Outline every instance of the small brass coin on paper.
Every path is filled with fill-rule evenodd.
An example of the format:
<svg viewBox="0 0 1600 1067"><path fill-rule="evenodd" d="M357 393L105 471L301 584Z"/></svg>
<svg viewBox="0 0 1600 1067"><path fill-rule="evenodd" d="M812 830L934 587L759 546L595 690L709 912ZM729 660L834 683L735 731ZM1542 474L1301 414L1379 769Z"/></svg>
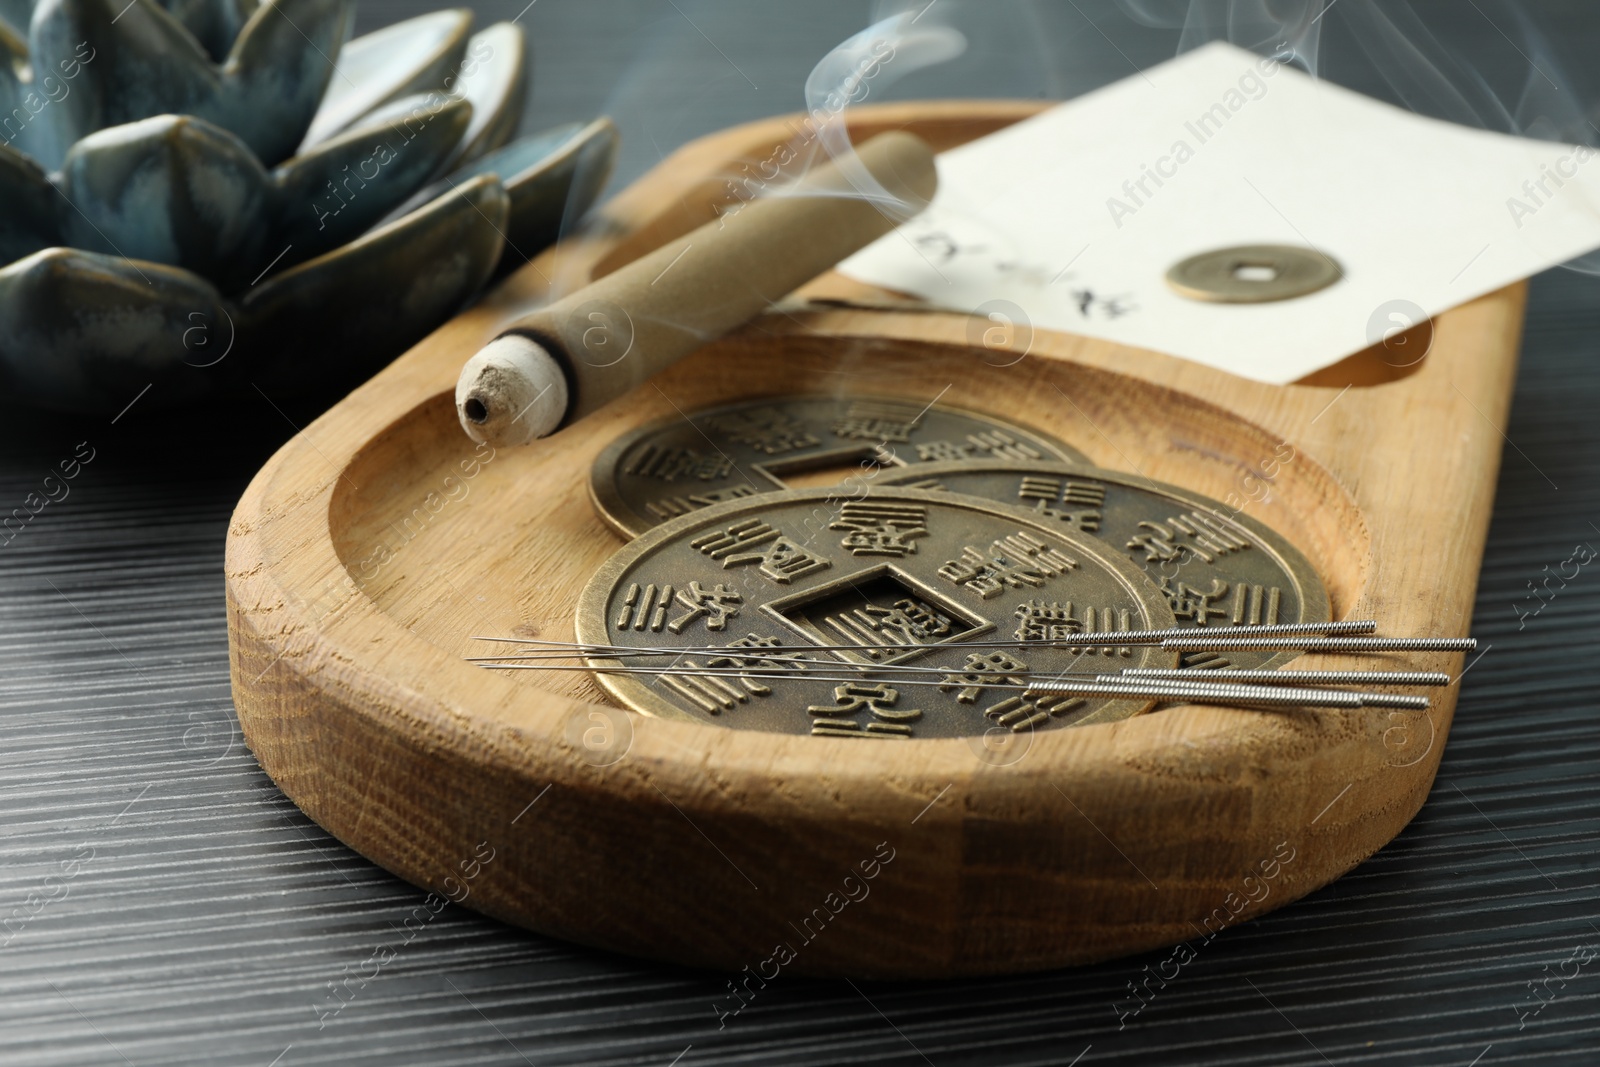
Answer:
<svg viewBox="0 0 1600 1067"><path fill-rule="evenodd" d="M1343 276L1337 261L1314 249L1287 245L1246 245L1205 252L1185 259L1169 269L1165 280L1180 295L1199 301L1229 303L1259 303L1286 300L1310 294L1331 285Z"/></svg>
<svg viewBox="0 0 1600 1067"><path fill-rule="evenodd" d="M1166 598L1180 625L1207 626L1326 622L1331 616L1328 596L1312 565L1290 542L1266 526L1203 495L1179 487L1113 471L1065 464L976 461L882 472L873 484L944 490L1030 508L1040 518L1077 533L1095 535L1145 571ZM1300 654L1293 651L1185 652L1181 666L1213 668L1263 668L1276 666Z"/></svg>
<svg viewBox="0 0 1600 1067"><path fill-rule="evenodd" d="M601 518L624 536L636 536L664 521L713 504L789 487L792 479L833 470L838 478L866 479L880 468L976 458L1089 462L1082 454L1049 436L994 416L911 398L876 396L783 395L762 397L664 419L626 434L601 451L591 470L590 496Z"/></svg>
<svg viewBox="0 0 1600 1067"><path fill-rule="evenodd" d="M834 488L779 491L697 510L641 535L609 560L581 593L576 625L578 641L665 654L593 656L599 683L625 705L643 713L738 728L827 737L896 739L981 736L1117 720L1149 709L1152 701L1025 693L1027 682L1060 674L1176 665L1177 655L1154 646L1052 647L1049 642L1080 632L1171 627L1175 619L1161 593L1122 554L1050 517L953 493L885 489L843 496Z"/></svg>

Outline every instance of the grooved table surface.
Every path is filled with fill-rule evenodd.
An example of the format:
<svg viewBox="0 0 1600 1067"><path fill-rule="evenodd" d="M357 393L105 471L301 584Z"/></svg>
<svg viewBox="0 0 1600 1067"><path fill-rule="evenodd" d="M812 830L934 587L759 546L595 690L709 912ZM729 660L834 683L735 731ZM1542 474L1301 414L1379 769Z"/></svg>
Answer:
<svg viewBox="0 0 1600 1067"><path fill-rule="evenodd" d="M256 467L332 399L244 396L171 413L142 397L113 422L0 409L0 512L21 504L60 460L92 455L77 478L0 552L0 1064L683 1064L1405 1064L1590 1063L1600 1040L1600 732L1595 719L1600 572L1584 565L1541 604L1527 590L1600 535L1600 278L1559 270L1536 279L1474 624L1483 651L1470 667L1436 786L1419 816L1392 844L1324 891L1210 941L1140 1011L1128 987L1167 952L1072 971L944 984L848 984L780 978L719 1027L727 977L632 961L524 933L450 906L410 933L401 925L425 897L333 841L280 795L241 743L230 700L222 582L223 537L232 507ZM541 2L524 10L536 66L528 129L610 110L627 139L618 181L631 180L671 146L733 122L801 107L800 85L815 58L869 21L864 3ZM1179 34L1135 26L1111 4L1002 4L956 20L973 38L962 60L905 78L888 96L1068 96L1171 54ZM1486 1L1481 24L1458 32L1486 71L1526 71L1499 29L1531 45ZM1329 75L1366 88L1361 70L1334 64L1351 43L1363 0L1347 0L1356 15L1330 13L1323 45ZM1566 49L1600 37L1575 4L1534 5L1552 40ZM351 1000L335 998L329 983L367 971L382 948L394 952ZM1562 92L1581 95L1555 48L1531 54ZM367 4L362 30L425 10L419 3ZM518 2L475 5L484 20L517 16Z"/></svg>

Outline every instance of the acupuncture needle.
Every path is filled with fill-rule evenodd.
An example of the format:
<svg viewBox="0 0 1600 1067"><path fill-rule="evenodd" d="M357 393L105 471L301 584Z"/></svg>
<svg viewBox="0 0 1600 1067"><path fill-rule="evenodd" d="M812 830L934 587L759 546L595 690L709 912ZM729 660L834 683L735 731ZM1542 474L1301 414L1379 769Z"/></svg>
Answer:
<svg viewBox="0 0 1600 1067"><path fill-rule="evenodd" d="M494 656L462 657L467 663L559 661L580 658L619 659L643 657L670 657L714 655L737 659L832 665L867 670L901 669L932 670L948 673L949 668L922 668L914 665L844 660L821 661L797 653L849 650L845 647L795 645L767 647L755 646L662 647L588 646L574 644L570 652L541 649L530 652ZM884 646L885 650L922 652L940 650L961 650L975 647L963 641L940 645L918 646ZM847 646L851 650L866 651L866 646ZM1027 642L1003 647L1028 648Z"/></svg>
<svg viewBox="0 0 1600 1067"><path fill-rule="evenodd" d="M822 665L866 671L930 671L943 674L952 672L953 668L842 660L820 661L794 653L826 650L834 646L778 646L769 649L758 646L654 647L605 646L542 642L572 651L541 650L501 656L463 657L473 663L534 663L582 658L622 658L652 656L678 656L728 653L731 659L803 665ZM1280 685L1305 683L1337 684L1446 685L1451 679L1440 672L1372 671L1264 671L1184 669L1123 668L1125 675L1156 679L1199 681L1251 682ZM957 641L946 646L921 646L928 649L945 647L957 649L971 646ZM1413 642L1426 641L1436 645L1436 639L1408 639ZM1085 671L1076 674L1100 674L1105 672ZM980 665L972 670L981 674ZM887 646L897 650L906 646Z"/></svg>
<svg viewBox="0 0 1600 1067"><path fill-rule="evenodd" d="M1130 668L1118 673L1096 672L1041 672L1053 680L1080 678L1099 682L1176 684L1191 687L1201 683L1228 684L1253 683L1280 686L1308 686L1372 684L1405 686L1449 684L1449 676L1438 672L1324 671L1195 671ZM834 672L842 667L862 672L858 677L911 674L938 674L945 688L961 688L961 675L1000 678L1025 671L983 670L981 664L966 672L959 668L902 664L856 663L781 656L753 656L744 658L763 663L789 662L798 667L822 667ZM609 673L643 673L652 669L676 674L701 673L712 676L749 677L764 670L759 665L743 669L733 665L711 667L696 665L650 669L624 665L604 669ZM485 667L516 666L533 669L550 660L572 658L567 655L533 657L533 664L520 657L468 659ZM833 677L807 672L806 679L825 682ZM795 670L779 674L775 668L766 667L775 677L795 677ZM566 669L602 669L577 665ZM914 679L892 679L910 684ZM1397 706L1414 707L1409 702Z"/></svg>
<svg viewBox="0 0 1600 1067"><path fill-rule="evenodd" d="M1273 705L1349 707L1352 698L1361 706L1423 710L1429 707L1428 697L1314 688L1198 683L1124 681L1115 677L1103 681L1087 682L1059 680L1034 683L1029 691L1101 695L1133 691L1148 694L1168 694L1175 698L1191 699L1202 696L1260 702ZM1282 694L1282 700L1272 694Z"/></svg>
<svg viewBox="0 0 1600 1067"><path fill-rule="evenodd" d="M695 649L663 649L658 652L602 646L581 646L583 653L541 652L524 656L468 658L488 669L546 669L631 674L668 674L699 673L708 676L791 679L796 669L857 670L856 680L884 677L903 685L920 684L908 675L939 674L937 684L944 688L959 687L961 673L997 679L989 685L998 685L1002 671L983 671L981 663L966 673L954 667L824 660L774 653L728 657L749 661L748 667L733 663L717 667L692 664L687 667L643 668L630 665L602 668L586 664L557 666L548 661L592 656L606 658L646 654L684 656ZM1235 685L1247 681L1282 687L1301 685L1313 679L1322 684L1378 684L1399 685L1448 684L1448 677L1437 672L1344 672L1210 671L1204 675L1177 670L1127 668L1123 673L1050 671L1051 680L1088 679L1123 684L1164 683L1176 697L1205 691L1198 683ZM1409 708L1426 706L1426 701L1375 694L1364 703ZM849 681L834 675L806 674L813 681ZM738 648L743 653L767 651L759 648ZM778 664L793 664L793 668L771 666Z"/></svg>
<svg viewBox="0 0 1600 1067"><path fill-rule="evenodd" d="M1061 675L1092 678L1103 672L1095 671L1061 672L1052 670L1036 672L1026 667L1011 670L985 665L968 669L961 667L908 664L884 664L763 655L759 656L727 657L758 663L786 663L795 665L788 675L794 677L794 671L812 667L834 671L843 669L860 671L864 674L914 673L919 674L995 676L1038 673L1042 676L1054 677ZM580 664L560 667L564 669L621 671L668 670L675 673L692 672L737 675L765 669L775 671L781 668L764 668L759 666L744 668L734 665L703 666L696 664L660 668L623 664L612 666L593 666ZM518 665L533 668L573 657L534 657L532 663L520 657L467 658L467 662L486 667ZM806 677L817 679L821 676L807 671Z"/></svg>
<svg viewBox="0 0 1600 1067"><path fill-rule="evenodd" d="M1368 634L1377 628L1374 620L1351 620L1316 624L1275 624L1271 626L1216 627L1199 633L1194 627L1085 633L1048 641L962 641L946 643L964 648L1069 648L1080 646L1154 645L1170 639L1190 639L1219 640L1248 635L1258 638L1268 634L1287 639L1305 635L1304 640L1334 640L1327 634ZM736 653L749 650L739 646L705 646L694 648L669 648L653 652L658 646L637 647L474 635L473 640L590 650L618 649L631 654L675 655L684 653L729 652ZM778 646L790 651L887 651L898 652L937 647L942 645L909 646L898 644L844 644L838 645L807 644ZM1383 640L1429 640L1425 639L1378 639Z"/></svg>
<svg viewBox="0 0 1600 1067"><path fill-rule="evenodd" d="M1178 668L1125 668L1115 677L1160 680L1210 681L1276 685L1368 685L1445 686L1452 683L1451 675L1443 672L1413 671L1311 670Z"/></svg>
<svg viewBox="0 0 1600 1067"><path fill-rule="evenodd" d="M464 661L478 664L522 662L527 663L559 662L576 659L624 659L641 656L660 657L677 657L713 655L717 658L738 661L791 663L796 665L851 669L867 671L915 671L949 674L957 667L815 658L786 651L798 648L804 652L803 646L780 646L785 652L757 647L742 647L728 650L687 648L642 650L636 649L590 649L572 652L542 652L497 656L463 657ZM978 665L965 673L1013 673L1031 671L1025 666L1007 672L994 665ZM930 650L949 650L960 651L967 646L960 644L924 647ZM1090 677L1103 671L1078 671Z"/></svg>
<svg viewBox="0 0 1600 1067"><path fill-rule="evenodd" d="M1219 670L1144 669L1128 668L1119 673L1093 672L1048 672L1050 681L1073 679L1124 684L1179 685L1187 691L1204 685L1253 683L1283 687L1369 684L1404 686L1449 685L1451 677L1441 672ZM746 657L764 662L784 661L834 670L844 667L862 672L858 675L939 674L944 688L959 688L961 675L1004 677L1006 672L976 669L965 672L955 668L902 664L831 662L775 656ZM712 676L748 677L767 676L761 667L741 668L736 666L643 668L628 665L600 669L577 664L564 670L604 670L608 673L702 673ZM516 656L504 659L476 658L469 660L491 668L499 666L539 669L538 663L526 664ZM772 678L795 678L796 671L779 672L767 667ZM808 672L806 678L813 681L829 681L837 678ZM1395 706L1418 707L1409 699ZM895 678L896 681L912 684L917 680ZM1363 702L1372 706L1376 701L1369 699Z"/></svg>
<svg viewBox="0 0 1600 1067"><path fill-rule="evenodd" d="M1323 652L1455 651L1470 651L1476 649L1476 640L1472 638L1401 638L1379 637L1230 637L1216 638L1185 636L1162 639L1162 649L1177 651L1293 650Z"/></svg>
<svg viewBox="0 0 1600 1067"><path fill-rule="evenodd" d="M1175 627L1151 630L1129 630L1084 632L1045 642L1027 642L1036 645L1153 644L1169 638L1189 637L1198 634L1227 638L1242 636L1308 636L1369 634L1376 631L1376 620L1341 620L1321 623L1297 623L1216 627ZM529 638L499 637L476 635L471 639L505 643L567 645L578 644ZM901 648L906 646L894 645L826 645L792 646L819 649L851 650L866 647ZM987 644L983 642L960 642L970 647ZM1008 646L1017 642L992 642Z"/></svg>
<svg viewBox="0 0 1600 1067"><path fill-rule="evenodd" d="M1349 709L1380 707L1424 710L1430 705L1426 697L1408 697L1389 694L1308 688L1210 685L1184 685L1175 683L1101 682L1086 679L1082 681L1045 680L1027 683L984 682L982 688L1030 692L1048 692L1082 696L1139 698L1167 702L1182 700L1203 703L1239 703L1276 707L1316 706ZM683 675L685 670L669 668L589 668L575 665L551 667L510 664L485 664L485 669L553 670L645 676ZM692 673L723 677L783 681L799 681L793 672L696 671ZM894 685L958 687L962 684L919 679L892 679ZM805 681L851 683L863 680L858 677L807 675Z"/></svg>
<svg viewBox="0 0 1600 1067"><path fill-rule="evenodd" d="M1362 699L1369 695L1341 690L1308 689L1256 686L1229 686L1162 689L1158 686L1144 686L1109 683L1045 682L1035 684L1029 691L1080 696L1107 697L1130 696L1169 701L1182 700L1199 703L1249 704L1259 707L1327 707L1350 710L1371 706ZM1405 707L1427 708L1426 698L1417 697L1421 705L1407 703Z"/></svg>
<svg viewBox="0 0 1600 1067"><path fill-rule="evenodd" d="M1349 693L1360 698L1363 706L1396 708L1418 710L1427 708L1430 704L1426 697L1420 696L1334 690L1317 687L1267 686L1197 682L1193 683L1124 678L1116 675L1103 675L1086 684L1128 686L1156 691L1168 686L1175 692L1227 695L1240 693L1253 694L1263 690L1282 692L1300 696L1325 693ZM1080 682L1063 680L1043 684L1073 686Z"/></svg>
<svg viewBox="0 0 1600 1067"><path fill-rule="evenodd" d="M850 676L828 675L806 672L803 676L791 671L730 670L675 667L590 667L582 665L545 665L510 663L479 663L482 669L529 670L615 674L631 676L664 676L700 675L735 679L744 678L765 680L852 683L879 681L894 685L944 686L948 688L963 688L966 683L960 681L950 682L925 678L900 678L878 679L855 675ZM1030 688L1030 683L984 682L981 687L1022 691ZM946 676L949 671L933 671Z"/></svg>

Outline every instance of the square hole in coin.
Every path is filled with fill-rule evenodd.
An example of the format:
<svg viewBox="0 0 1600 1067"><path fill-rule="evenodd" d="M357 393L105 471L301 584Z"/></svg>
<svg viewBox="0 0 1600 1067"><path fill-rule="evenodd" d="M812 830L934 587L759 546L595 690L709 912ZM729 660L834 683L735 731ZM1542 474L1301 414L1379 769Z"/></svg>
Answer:
<svg viewBox="0 0 1600 1067"><path fill-rule="evenodd" d="M817 644L855 646L833 652L839 658L855 662L894 663L916 657L931 648L958 642L994 630L993 624L891 566L880 565L766 604L763 609Z"/></svg>
<svg viewBox="0 0 1600 1067"><path fill-rule="evenodd" d="M1232 268L1232 275L1236 280L1244 282L1263 283L1276 280L1280 272L1276 265L1258 262L1240 262Z"/></svg>
<svg viewBox="0 0 1600 1067"><path fill-rule="evenodd" d="M792 459L766 462L760 465L762 470L789 488L827 487L841 484L854 477L869 484L879 469L906 465L889 448L879 445L835 450Z"/></svg>

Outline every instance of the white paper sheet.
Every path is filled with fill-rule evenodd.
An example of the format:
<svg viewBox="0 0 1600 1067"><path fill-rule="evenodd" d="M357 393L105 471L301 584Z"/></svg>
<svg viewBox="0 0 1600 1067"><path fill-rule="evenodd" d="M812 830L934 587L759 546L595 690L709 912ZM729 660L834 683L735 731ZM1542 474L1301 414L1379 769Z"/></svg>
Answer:
<svg viewBox="0 0 1600 1067"><path fill-rule="evenodd" d="M1600 150L1511 137L1415 116L1226 44L1212 44L939 156L940 192L926 212L841 264L842 272L955 310L984 312L991 301L1011 301L1034 326L1065 330L1164 351L1260 381L1288 383L1357 351L1425 315L1432 315L1600 246ZM1344 270L1343 280L1317 293L1274 304L1211 304L1180 297L1163 279L1170 266L1195 253L1255 242L1311 246L1335 258Z"/></svg>

